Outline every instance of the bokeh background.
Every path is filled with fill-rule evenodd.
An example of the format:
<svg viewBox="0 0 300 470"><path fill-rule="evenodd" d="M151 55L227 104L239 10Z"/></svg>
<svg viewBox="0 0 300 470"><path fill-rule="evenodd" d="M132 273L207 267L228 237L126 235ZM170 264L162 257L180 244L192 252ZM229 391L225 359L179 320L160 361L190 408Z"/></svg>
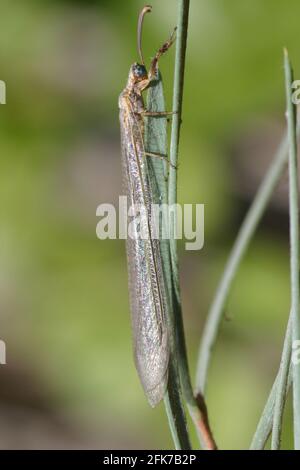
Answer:
<svg viewBox="0 0 300 470"><path fill-rule="evenodd" d="M7 83L7 104L0 107L0 214L0 337L7 344L7 365L0 367L0 448L172 448L163 405L152 411L146 402L133 365L132 355L124 243L120 241L101 241L96 238L96 207L102 202L117 203L121 188L121 171L117 98L126 81L130 64L136 60L136 20L143 1L90 0L74 1L1 0L0 47L1 79ZM199 252L187 252L180 245L180 260L184 318L191 369L194 375L198 344L211 299L239 225L285 129L282 48L287 45L296 71L300 73L299 34L300 3L296 0L235 0L191 0L191 5L178 188L180 203L205 203L205 248ZM287 180L285 176L278 190L243 263L231 294L209 377L207 397L212 426L220 448L240 449L248 446L277 370L289 307L289 282ZM176 21L176 0L152 0L153 12L146 19L144 39L145 56L149 58L170 33ZM174 50L160 61L170 109ZM290 409L288 405L283 447L291 448Z"/></svg>

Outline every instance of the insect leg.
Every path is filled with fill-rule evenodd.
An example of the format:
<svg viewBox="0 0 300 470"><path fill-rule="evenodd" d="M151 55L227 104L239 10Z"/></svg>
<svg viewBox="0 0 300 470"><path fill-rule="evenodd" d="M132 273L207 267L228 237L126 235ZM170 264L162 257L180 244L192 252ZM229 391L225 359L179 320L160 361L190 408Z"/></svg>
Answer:
<svg viewBox="0 0 300 470"><path fill-rule="evenodd" d="M171 47L175 40L177 27L175 27L168 41L165 42L160 48L157 52L150 65L148 76L148 77L150 81L154 78L156 77L158 62L161 56L167 52L170 47Z"/></svg>
<svg viewBox="0 0 300 470"><path fill-rule="evenodd" d="M159 158L162 160L167 161L167 162L173 169L177 170L177 167L170 162L167 156L167 155L151 152L144 151L144 156Z"/></svg>
<svg viewBox="0 0 300 470"><path fill-rule="evenodd" d="M148 111L144 110L146 111L142 111L139 113L143 116L161 117L165 117L170 115L177 114L177 111L169 111L171 112L163 111Z"/></svg>

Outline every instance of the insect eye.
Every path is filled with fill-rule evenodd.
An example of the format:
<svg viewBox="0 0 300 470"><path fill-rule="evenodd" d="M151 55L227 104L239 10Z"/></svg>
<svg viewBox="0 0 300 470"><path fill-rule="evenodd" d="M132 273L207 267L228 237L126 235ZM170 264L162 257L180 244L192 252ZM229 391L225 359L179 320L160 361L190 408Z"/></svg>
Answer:
<svg viewBox="0 0 300 470"><path fill-rule="evenodd" d="M133 69L134 75L139 78L144 77L146 74L147 76L146 68L142 65L138 64L134 64Z"/></svg>

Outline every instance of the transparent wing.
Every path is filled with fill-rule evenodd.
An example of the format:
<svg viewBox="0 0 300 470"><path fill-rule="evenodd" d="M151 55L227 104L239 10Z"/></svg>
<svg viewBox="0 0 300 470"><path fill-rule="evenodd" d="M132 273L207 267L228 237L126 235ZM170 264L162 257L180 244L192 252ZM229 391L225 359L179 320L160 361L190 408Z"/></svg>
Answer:
<svg viewBox="0 0 300 470"><path fill-rule="evenodd" d="M141 130L135 118L122 109L120 113L121 131L123 175L123 183L128 202L128 207L133 204L142 205L146 208L146 218L130 222L132 231L136 236L142 226L144 233L148 233L147 239L127 238L127 256L130 298L134 353L136 366L146 395L151 406L155 406L162 398L166 389L168 377L169 348L166 309L166 299L161 257L159 246L159 240L152 240L149 226L150 216L151 192L146 172L143 153L143 143L141 137Z"/></svg>

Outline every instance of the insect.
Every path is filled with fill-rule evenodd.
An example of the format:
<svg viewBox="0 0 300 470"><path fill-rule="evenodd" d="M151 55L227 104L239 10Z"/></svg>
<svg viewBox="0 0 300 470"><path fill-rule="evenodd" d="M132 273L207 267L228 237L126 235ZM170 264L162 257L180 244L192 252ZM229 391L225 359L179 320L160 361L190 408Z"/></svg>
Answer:
<svg viewBox="0 0 300 470"><path fill-rule="evenodd" d="M175 29L168 41L163 44L154 57L147 72L142 54L141 41L142 25L145 14L151 11L151 6L145 6L140 13L138 23L138 50L141 63L134 63L130 68L127 84L119 98L121 137L123 172L126 193L129 206L139 206L143 208L143 216L137 222L133 222L133 237L127 237L127 256L134 355L136 367L145 393L151 406L155 406L163 398L168 380L168 367L170 351L168 328L166 290L160 249L159 240L152 237L151 220L151 212L152 194L147 165L146 158L160 156L146 151L144 141L144 116L163 116L174 113L156 112L148 112L145 108L142 94L157 76L159 59L170 47L174 41L175 35ZM137 235L142 230L146 236L142 238Z"/></svg>

